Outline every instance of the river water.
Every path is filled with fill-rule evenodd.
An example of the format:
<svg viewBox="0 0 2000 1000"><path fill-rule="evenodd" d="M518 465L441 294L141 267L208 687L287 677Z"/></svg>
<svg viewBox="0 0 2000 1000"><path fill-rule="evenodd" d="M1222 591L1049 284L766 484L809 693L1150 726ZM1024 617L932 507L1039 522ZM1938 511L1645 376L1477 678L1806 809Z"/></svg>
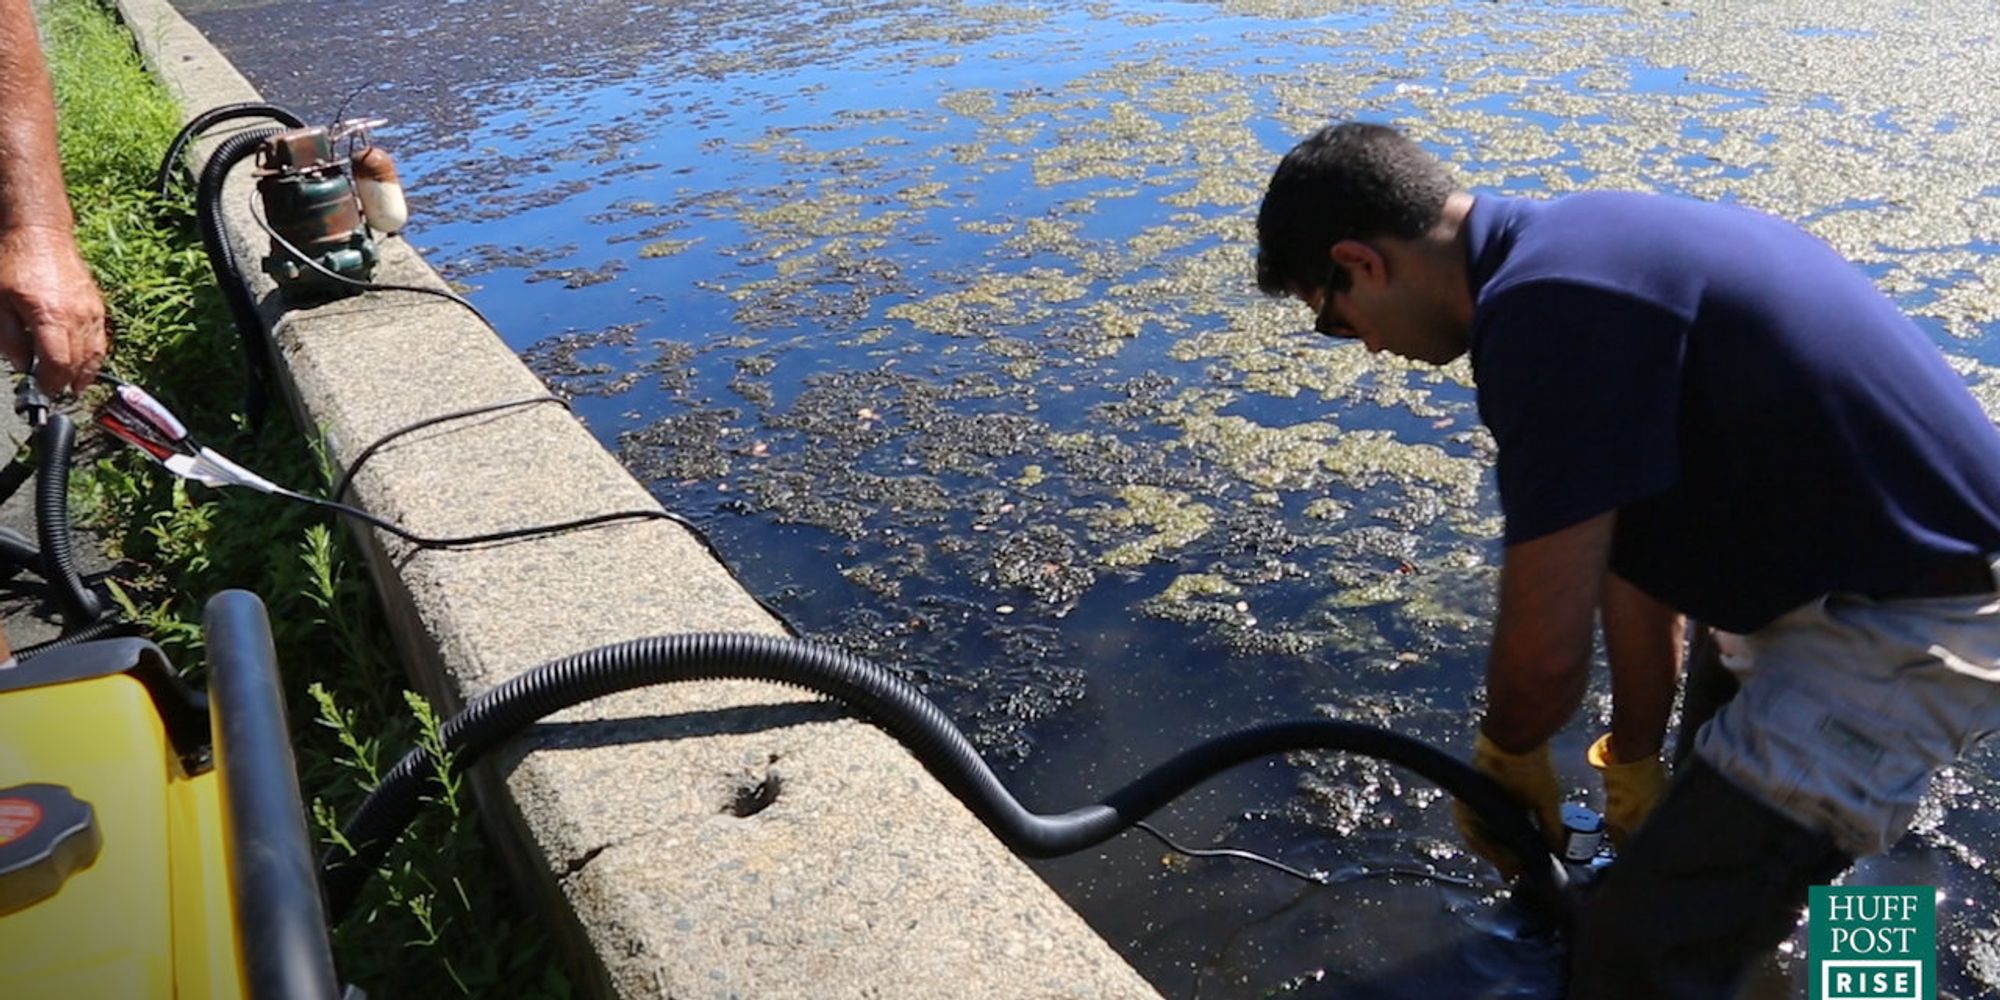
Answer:
<svg viewBox="0 0 2000 1000"><path fill-rule="evenodd" d="M1478 425L1465 369L1412 366L1304 335L1304 310L1257 296L1251 282L1252 219L1264 179L1290 142L1336 116L1397 122L1449 160L1471 189L1526 194L1615 186L1735 200L1805 221L1900 299L1999 413L2000 198L1989 95L2000 74L1989 14L1980 5L1314 4L1276 0L1049 2L744 2L183 0L182 6L270 99L323 121L341 109L392 121L377 137L401 158L418 245L666 505L701 522L748 583L801 628L904 672L945 705L1031 806L1054 811L1094 799L1196 739L1254 723L1316 715L1370 721L1462 751L1469 742L1498 548L1488 437ZM1177 862L1139 835L1038 869L1169 996L1549 996L1552 959L1516 930L1487 873L1457 852L1445 805L1431 789L1368 761L1305 755L1243 769L1157 817L1185 842L1250 847L1336 877L1322 888L1233 862ZM1852 882L1939 885L1940 980L1949 995L1978 996L1999 985L1994 750L1943 779L1910 838ZM1600 683L1556 752L1579 798L1594 794L1582 754L1608 709Z"/></svg>

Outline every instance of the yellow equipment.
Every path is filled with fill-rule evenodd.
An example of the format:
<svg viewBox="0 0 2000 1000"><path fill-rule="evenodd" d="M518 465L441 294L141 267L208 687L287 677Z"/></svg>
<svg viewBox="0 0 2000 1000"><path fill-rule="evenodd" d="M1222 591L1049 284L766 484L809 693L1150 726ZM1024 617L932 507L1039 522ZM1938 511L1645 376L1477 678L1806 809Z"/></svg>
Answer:
<svg viewBox="0 0 2000 1000"><path fill-rule="evenodd" d="M258 598L236 590L210 600L204 625L211 662L208 699L185 687L160 649L143 639L111 639L54 649L0 672L0 996L22 1000L193 1000L197 998L338 997L312 854L307 836L267 621Z"/></svg>

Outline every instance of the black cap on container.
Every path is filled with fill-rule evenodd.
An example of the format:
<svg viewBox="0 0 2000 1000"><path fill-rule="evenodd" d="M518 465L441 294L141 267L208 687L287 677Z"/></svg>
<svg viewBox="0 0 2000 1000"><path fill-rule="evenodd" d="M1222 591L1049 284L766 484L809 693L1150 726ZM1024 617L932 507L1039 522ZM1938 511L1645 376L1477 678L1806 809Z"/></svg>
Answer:
<svg viewBox="0 0 2000 1000"><path fill-rule="evenodd" d="M101 850L101 837L90 804L74 797L66 787L50 784L27 784L0 790L0 916L24 909L56 894L72 875L91 866Z"/></svg>

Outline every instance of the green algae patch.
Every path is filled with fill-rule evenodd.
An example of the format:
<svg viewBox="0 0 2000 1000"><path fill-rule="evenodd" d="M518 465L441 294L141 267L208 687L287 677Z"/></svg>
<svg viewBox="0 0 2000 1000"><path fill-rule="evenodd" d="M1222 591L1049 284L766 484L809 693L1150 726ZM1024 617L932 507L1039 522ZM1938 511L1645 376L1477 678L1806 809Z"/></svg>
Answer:
<svg viewBox="0 0 2000 1000"><path fill-rule="evenodd" d="M663 417L643 427L619 434L617 453L622 464L644 482L688 482L717 479L731 471L731 454L726 446L732 433L731 424L740 414L724 408L684 412Z"/></svg>
<svg viewBox="0 0 2000 1000"><path fill-rule="evenodd" d="M1497 583L1497 568L1463 565L1462 559L1424 570L1388 573L1362 586L1343 589L1325 598L1324 606L1337 612L1391 604L1400 627L1422 635L1476 635L1489 627L1493 590Z"/></svg>
<svg viewBox="0 0 2000 1000"><path fill-rule="evenodd" d="M970 337L989 335L996 325L1012 325L1046 319L1053 315L1048 306L1081 300L1088 292L1087 281L1076 275L1048 268L1034 268L1019 274L988 274L975 279L963 289L939 293L918 301L900 303L887 309L887 318L902 320L925 332L949 336Z"/></svg>
<svg viewBox="0 0 2000 1000"><path fill-rule="evenodd" d="M999 103L993 91L989 89L974 89L953 92L939 99L940 105L958 114L975 119L984 119L993 115L998 109Z"/></svg>
<svg viewBox="0 0 2000 1000"><path fill-rule="evenodd" d="M896 193L898 200L913 208L922 208L942 206L949 203L940 197L950 188L946 182L928 181L906 187Z"/></svg>
<svg viewBox="0 0 2000 1000"><path fill-rule="evenodd" d="M1176 577L1157 597L1162 601L1183 602L1191 599L1239 595L1243 589L1218 574L1198 574L1183 574Z"/></svg>
<svg viewBox="0 0 2000 1000"><path fill-rule="evenodd" d="M872 346L880 343L891 335L892 331L885 327L875 327L863 331L851 338L838 342L841 347L859 347Z"/></svg>
<svg viewBox="0 0 2000 1000"><path fill-rule="evenodd" d="M1126 505L1122 508L1100 509L1091 516L1091 526L1099 532L1121 534L1137 529L1151 532L1140 538L1120 544L1099 555L1099 561L1108 566L1119 568L1136 567L1186 547L1207 533L1214 522L1215 510L1184 493L1153 486L1136 485L1120 488L1115 496Z"/></svg>
<svg viewBox="0 0 2000 1000"><path fill-rule="evenodd" d="M662 240L646 244L640 248L638 256L643 259L654 259L677 256L702 241L697 239Z"/></svg>
<svg viewBox="0 0 2000 1000"><path fill-rule="evenodd" d="M872 210L867 197L857 192L830 190L814 196L798 190L767 208L748 210L740 213L739 219L748 227L788 239L862 234L887 235L915 217L913 212L902 210Z"/></svg>
<svg viewBox="0 0 2000 1000"><path fill-rule="evenodd" d="M1165 196L1160 200L1166 204L1186 208L1208 205L1235 208L1257 205L1264 193L1261 183L1248 183L1243 179L1205 173L1198 176L1187 189Z"/></svg>
<svg viewBox="0 0 2000 1000"><path fill-rule="evenodd" d="M1170 162L1178 158L1181 149L1176 144L1155 141L1136 151L1131 144L1105 137L1072 134L1034 153L1032 160L1033 179L1036 184L1047 187L1091 179L1144 180L1150 176L1147 162Z"/></svg>
<svg viewBox="0 0 2000 1000"><path fill-rule="evenodd" d="M839 572L845 579L882 597L891 598L899 597L902 592L903 580L893 570L877 564L869 564L840 567Z"/></svg>
<svg viewBox="0 0 2000 1000"><path fill-rule="evenodd" d="M1308 502L1303 511L1304 516L1310 519L1324 521L1338 521L1344 519L1351 509L1351 505L1329 498L1321 498Z"/></svg>
<svg viewBox="0 0 2000 1000"><path fill-rule="evenodd" d="M1179 445L1203 460L1215 463L1246 482L1264 489L1313 489L1331 481L1362 490L1388 481L1427 484L1445 489L1457 501L1469 503L1476 497L1482 468L1475 460L1453 457L1436 445L1405 443L1389 432L1377 430L1343 431L1331 422L1311 421L1284 427L1268 427L1239 416L1189 416L1169 417L1167 422L1182 429Z"/></svg>

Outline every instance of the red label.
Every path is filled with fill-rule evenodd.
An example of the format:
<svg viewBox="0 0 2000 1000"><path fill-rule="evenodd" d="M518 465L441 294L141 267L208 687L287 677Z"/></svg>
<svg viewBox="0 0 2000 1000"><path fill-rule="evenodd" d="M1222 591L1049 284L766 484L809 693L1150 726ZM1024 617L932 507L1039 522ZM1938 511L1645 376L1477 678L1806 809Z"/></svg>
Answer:
<svg viewBox="0 0 2000 1000"><path fill-rule="evenodd" d="M38 804L31 800L22 798L0 798L0 846L29 834L41 822L42 810Z"/></svg>

